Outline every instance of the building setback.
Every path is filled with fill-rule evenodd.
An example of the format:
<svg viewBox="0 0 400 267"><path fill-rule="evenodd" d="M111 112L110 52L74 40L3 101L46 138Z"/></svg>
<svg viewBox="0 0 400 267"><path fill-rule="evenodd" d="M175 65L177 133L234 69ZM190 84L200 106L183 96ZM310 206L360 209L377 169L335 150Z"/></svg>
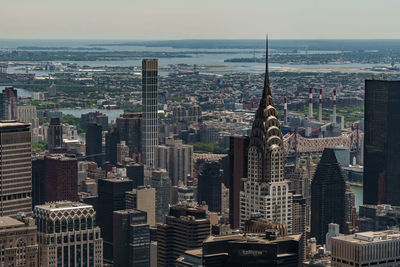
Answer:
<svg viewBox="0 0 400 267"><path fill-rule="evenodd" d="M140 186L131 191L125 192L126 209L134 209L144 211L147 213L147 222L150 226L154 227L156 224L156 190L148 186Z"/></svg>
<svg viewBox="0 0 400 267"><path fill-rule="evenodd" d="M344 233L346 206L345 200L346 184L341 169L336 159L334 150L330 148L326 148L323 152L321 159L318 165L312 181L311 188L311 237L315 237L317 241L317 244L324 244L326 234L328 231L328 223L335 223L340 225L340 232Z"/></svg>
<svg viewBox="0 0 400 267"><path fill-rule="evenodd" d="M75 157L58 154L54 154L46 156L45 160L46 170L46 202L55 201L61 201L65 200L74 201L78 201L78 173L77 160Z"/></svg>
<svg viewBox="0 0 400 267"><path fill-rule="evenodd" d="M142 62L142 105L143 109L142 134L142 146L143 162L146 166L150 167L154 167L155 148L158 144L158 104L157 100L158 86L158 59L144 59Z"/></svg>
<svg viewBox="0 0 400 267"><path fill-rule="evenodd" d="M1 201L0 210L0 216L7 216L16 217L19 212L25 213L26 215L30 215L32 211L32 174L31 151L31 137L30 126L28 123L24 123L13 121L0 121L0 181L1 185L0 190L0 197Z"/></svg>
<svg viewBox="0 0 400 267"><path fill-rule="evenodd" d="M365 80L365 90L364 149L364 181L363 200L364 204L370 204L374 205L381 204L388 204L396 206L400 206L400 158L399 154L400 148L400 140L397 135L400 131L400 124L396 122L400 121L400 81Z"/></svg>
<svg viewBox="0 0 400 267"><path fill-rule="evenodd" d="M59 202L54 202L36 206L34 212L37 228L38 226L39 260L39 266L44 267L71 266L92 266L99 267L103 266L103 242L100 229L96 224L96 213L92 206L77 202L61 201Z"/></svg>

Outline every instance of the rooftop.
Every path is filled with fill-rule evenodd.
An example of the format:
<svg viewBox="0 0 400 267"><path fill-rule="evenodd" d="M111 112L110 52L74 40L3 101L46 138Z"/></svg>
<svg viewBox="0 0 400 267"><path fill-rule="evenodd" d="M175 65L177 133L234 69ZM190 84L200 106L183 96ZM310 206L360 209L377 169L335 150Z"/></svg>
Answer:
<svg viewBox="0 0 400 267"><path fill-rule="evenodd" d="M371 231L367 232L357 233L353 235L346 235L332 238L334 239L346 241L353 243L365 244L383 242L393 240L400 240L400 231L387 230L385 231L381 231L373 232Z"/></svg>
<svg viewBox="0 0 400 267"><path fill-rule="evenodd" d="M0 120L0 130L1 128L5 128L22 127L29 127L30 125L29 123L21 122L14 120Z"/></svg>
<svg viewBox="0 0 400 267"><path fill-rule="evenodd" d="M265 244L291 240L300 240L301 236L301 234L295 235L290 235L279 237L273 240L266 239L264 235L259 235L255 234L253 235L249 234L245 235L241 234L232 234L234 235L215 236L211 236L203 242L213 242L224 241L233 240L237 242L246 243L263 243Z"/></svg>
<svg viewBox="0 0 400 267"><path fill-rule="evenodd" d="M35 206L35 209L40 209L52 211L57 211L70 209L83 208L92 208L92 206L84 203L79 202L65 201L59 201L55 202L49 202L43 205L39 205Z"/></svg>
<svg viewBox="0 0 400 267"><path fill-rule="evenodd" d="M25 224L22 222L7 216L3 216L5 217L0 217L0 229L4 229L8 228L24 226Z"/></svg>

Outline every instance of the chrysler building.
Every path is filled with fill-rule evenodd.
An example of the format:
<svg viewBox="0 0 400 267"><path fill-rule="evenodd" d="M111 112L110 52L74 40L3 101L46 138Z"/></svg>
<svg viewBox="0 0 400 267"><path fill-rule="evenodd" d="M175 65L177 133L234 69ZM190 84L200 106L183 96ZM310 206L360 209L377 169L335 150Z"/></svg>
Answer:
<svg viewBox="0 0 400 267"><path fill-rule="evenodd" d="M285 161L283 141L278 115L273 102L269 80L268 67L268 39L266 45L266 68L263 92L260 102L252 127L248 152L248 171L247 178L244 178L244 187L240 194L240 222L242 229L245 222L254 215L260 216L264 218L287 226L287 230L289 234L292 232L292 195L289 191L288 181L284 178L284 169Z"/></svg>

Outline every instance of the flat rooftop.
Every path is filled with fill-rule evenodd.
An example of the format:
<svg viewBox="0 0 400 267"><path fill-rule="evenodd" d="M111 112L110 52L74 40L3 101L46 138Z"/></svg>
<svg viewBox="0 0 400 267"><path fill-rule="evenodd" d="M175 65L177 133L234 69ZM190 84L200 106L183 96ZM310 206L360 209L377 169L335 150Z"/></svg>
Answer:
<svg viewBox="0 0 400 267"><path fill-rule="evenodd" d="M366 244L384 242L392 240L400 240L400 231L387 230L386 231L382 231L372 232L372 231L353 234L354 235L345 235L337 237L332 238L334 239L341 240L353 243Z"/></svg>
<svg viewBox="0 0 400 267"><path fill-rule="evenodd" d="M7 216L3 216L5 217L0 217L0 230L7 229L5 228L10 228L23 226L26 225L22 222Z"/></svg>
<svg viewBox="0 0 400 267"><path fill-rule="evenodd" d="M52 211L57 211L70 209L85 208L94 208L92 207L94 206L79 202L63 201L60 201L56 202L49 202L43 205L39 205L35 206L35 209L40 209Z"/></svg>
<svg viewBox="0 0 400 267"><path fill-rule="evenodd" d="M261 243L265 244L278 242L292 240L300 240L301 236L301 234L295 235L290 235L279 237L278 237L274 240L270 240L263 237L266 235L251 234L247 234L246 236L242 234L232 234L234 235L216 236L211 236L204 241L204 243L210 242L223 241L228 241L230 240L242 243Z"/></svg>

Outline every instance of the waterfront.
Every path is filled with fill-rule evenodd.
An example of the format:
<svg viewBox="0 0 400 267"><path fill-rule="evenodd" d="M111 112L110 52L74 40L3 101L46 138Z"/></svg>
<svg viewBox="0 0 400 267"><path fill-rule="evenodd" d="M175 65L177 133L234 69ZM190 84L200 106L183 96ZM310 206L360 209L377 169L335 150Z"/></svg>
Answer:
<svg viewBox="0 0 400 267"><path fill-rule="evenodd" d="M355 206L358 212L359 209L359 206L363 204L363 187L357 186L352 186L351 184L350 188L351 190L355 195Z"/></svg>

